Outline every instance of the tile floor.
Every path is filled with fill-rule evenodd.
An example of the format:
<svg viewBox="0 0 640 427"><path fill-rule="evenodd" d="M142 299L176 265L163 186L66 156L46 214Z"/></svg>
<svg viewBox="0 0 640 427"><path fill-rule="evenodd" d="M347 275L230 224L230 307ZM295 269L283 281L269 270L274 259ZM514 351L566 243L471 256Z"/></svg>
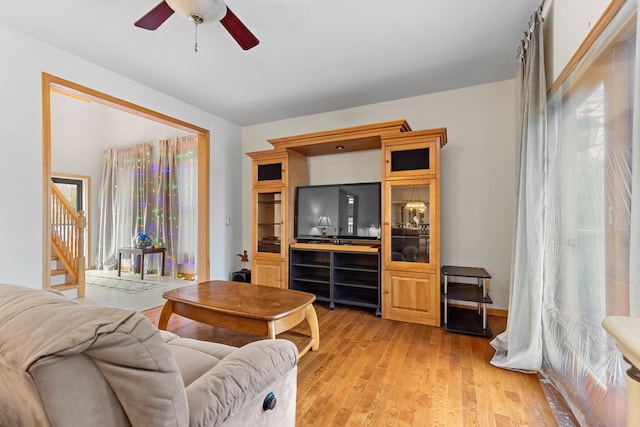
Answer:
<svg viewBox="0 0 640 427"><path fill-rule="evenodd" d="M142 311L163 305L165 301L162 295L166 291L185 286L192 285L196 282L149 274L145 274L145 281L152 281L159 282L160 285L147 290L134 293L130 293L102 287L87 285L85 289L85 297L76 300L87 305L107 306L114 307L132 309L138 311ZM117 279L117 271L94 271L90 274L98 274L102 277ZM128 272L122 272L122 278L139 278L139 274L135 274Z"/></svg>

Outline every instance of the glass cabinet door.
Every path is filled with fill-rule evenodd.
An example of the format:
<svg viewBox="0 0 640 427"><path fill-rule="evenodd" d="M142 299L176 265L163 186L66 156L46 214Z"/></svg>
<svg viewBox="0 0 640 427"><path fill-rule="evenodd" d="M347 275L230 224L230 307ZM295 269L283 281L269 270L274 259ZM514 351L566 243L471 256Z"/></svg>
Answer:
<svg viewBox="0 0 640 427"><path fill-rule="evenodd" d="M281 253L282 217L282 194L279 190L278 192L258 192L257 195L256 211L257 251L263 253Z"/></svg>
<svg viewBox="0 0 640 427"><path fill-rule="evenodd" d="M406 262L410 263L427 264L431 263L431 251L430 230L431 214L430 209L434 198L429 184L422 183L415 185L389 185L387 194L390 199L388 216L390 235L385 237L390 240L390 261Z"/></svg>

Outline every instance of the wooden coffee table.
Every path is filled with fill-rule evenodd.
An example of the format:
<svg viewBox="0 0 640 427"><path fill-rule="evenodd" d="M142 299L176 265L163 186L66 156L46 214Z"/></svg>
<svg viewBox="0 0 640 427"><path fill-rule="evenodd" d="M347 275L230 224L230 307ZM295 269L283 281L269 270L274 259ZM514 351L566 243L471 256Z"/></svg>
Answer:
<svg viewBox="0 0 640 427"><path fill-rule="evenodd" d="M319 349L319 332L317 316L313 304L316 295L299 291L228 281L211 281L184 287L163 293L163 297L167 300L162 310L157 327L165 331L170 317L174 313L190 319L211 325L255 335L266 336L271 339L297 325L306 318L312 333L301 342L296 342L301 357L311 349L315 351Z"/></svg>

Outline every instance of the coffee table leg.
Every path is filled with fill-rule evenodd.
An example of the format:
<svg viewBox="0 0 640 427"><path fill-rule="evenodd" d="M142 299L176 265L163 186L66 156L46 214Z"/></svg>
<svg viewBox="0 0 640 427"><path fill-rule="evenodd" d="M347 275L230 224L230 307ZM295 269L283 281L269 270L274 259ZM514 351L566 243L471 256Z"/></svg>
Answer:
<svg viewBox="0 0 640 427"><path fill-rule="evenodd" d="M311 332L311 336L313 340L312 346L312 350L317 351L319 348L320 339L319 336L319 329L317 316L314 308L312 304L309 304L305 309L305 316L308 323L310 327Z"/></svg>
<svg viewBox="0 0 640 427"><path fill-rule="evenodd" d="M271 339L276 339L275 324L275 322L273 321L269 321L267 322L268 332L268 338Z"/></svg>
<svg viewBox="0 0 640 427"><path fill-rule="evenodd" d="M166 301L161 312L161 314L158 323L158 329L162 330L166 330L167 328L168 323L169 319L173 312L173 302L169 300L167 301Z"/></svg>

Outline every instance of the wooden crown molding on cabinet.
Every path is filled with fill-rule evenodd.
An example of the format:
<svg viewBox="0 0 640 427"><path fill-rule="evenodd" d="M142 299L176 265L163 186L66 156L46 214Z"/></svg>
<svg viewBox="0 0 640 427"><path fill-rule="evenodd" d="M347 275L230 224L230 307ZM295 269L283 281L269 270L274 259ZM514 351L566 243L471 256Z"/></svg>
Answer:
<svg viewBox="0 0 640 427"><path fill-rule="evenodd" d="M399 141L404 144L407 143L420 142L427 138L435 138L442 149L447 143L447 132L446 128L436 128L434 129L412 131L409 133L386 135L382 136L386 144L395 143L393 142Z"/></svg>
<svg viewBox="0 0 640 427"><path fill-rule="evenodd" d="M411 128L405 119L398 120L371 124L332 130L271 139L267 140L277 149L287 149L308 156L313 156L379 149L381 148L381 136L404 132L411 132Z"/></svg>

